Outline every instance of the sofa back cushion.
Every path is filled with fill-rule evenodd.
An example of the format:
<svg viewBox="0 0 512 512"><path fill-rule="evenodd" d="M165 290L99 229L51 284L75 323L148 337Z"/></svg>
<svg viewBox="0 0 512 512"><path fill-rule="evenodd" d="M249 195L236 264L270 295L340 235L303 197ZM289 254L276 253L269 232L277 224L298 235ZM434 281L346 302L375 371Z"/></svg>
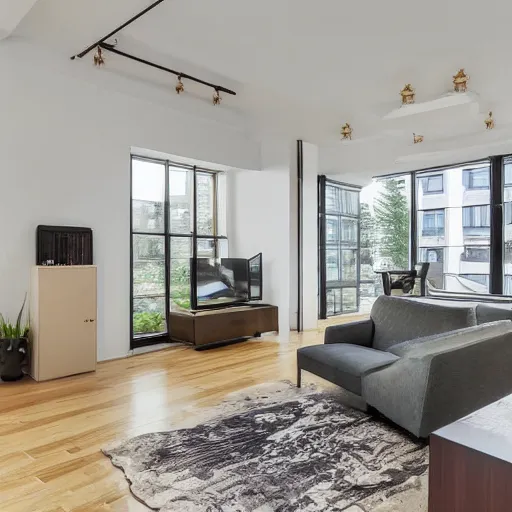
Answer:
<svg viewBox="0 0 512 512"><path fill-rule="evenodd" d="M429 303L418 300L410 300L402 298L386 296L380 296L374 304L371 313L371 317L374 323L374 329L373 348L380 350L386 350L396 344L409 340L433 335L476 325L476 316L474 307L447 306Z"/></svg>
<svg viewBox="0 0 512 512"><path fill-rule="evenodd" d="M512 305L508 304L478 304L476 307L476 315L478 324L483 324L491 322L495 322L501 320L512 320Z"/></svg>
<svg viewBox="0 0 512 512"><path fill-rule="evenodd" d="M498 336L512 332L512 322L509 320L503 320L495 322L488 323L430 336L409 340L393 346L387 351L399 357L418 357L428 352L428 346L434 346L436 350L442 350L446 348L455 348L473 343L485 339Z"/></svg>

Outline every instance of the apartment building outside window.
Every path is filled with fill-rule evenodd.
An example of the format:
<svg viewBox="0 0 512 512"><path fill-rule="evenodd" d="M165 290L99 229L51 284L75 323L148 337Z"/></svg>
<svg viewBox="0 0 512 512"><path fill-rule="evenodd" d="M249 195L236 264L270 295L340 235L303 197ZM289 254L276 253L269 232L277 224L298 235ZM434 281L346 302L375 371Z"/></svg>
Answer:
<svg viewBox="0 0 512 512"><path fill-rule="evenodd" d="M445 214L444 210L431 210L423 212L423 221L422 236L426 237L431 236L440 237L444 236L445 232Z"/></svg>

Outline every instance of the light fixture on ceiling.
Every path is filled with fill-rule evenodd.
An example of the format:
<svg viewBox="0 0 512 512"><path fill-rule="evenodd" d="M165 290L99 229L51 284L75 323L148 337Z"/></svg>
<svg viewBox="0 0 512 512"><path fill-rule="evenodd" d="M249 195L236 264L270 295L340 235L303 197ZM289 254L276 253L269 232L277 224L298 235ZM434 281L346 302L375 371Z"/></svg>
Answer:
<svg viewBox="0 0 512 512"><path fill-rule="evenodd" d="M220 95L219 90L216 88L215 88L212 100L214 106L219 105L220 105L222 99Z"/></svg>
<svg viewBox="0 0 512 512"><path fill-rule="evenodd" d="M101 46L98 46L94 55L93 60L95 66L100 67L104 65L105 65L105 61L103 55Z"/></svg>
<svg viewBox="0 0 512 512"><path fill-rule="evenodd" d="M415 90L412 86L411 84L406 84L402 90L401 89L400 94L402 98L402 105L406 105L413 104L415 101Z"/></svg>
<svg viewBox="0 0 512 512"><path fill-rule="evenodd" d="M341 131L341 139L344 140L352 140L352 134L353 130L349 123L346 123L342 126Z"/></svg>
<svg viewBox="0 0 512 512"><path fill-rule="evenodd" d="M494 129L495 125L495 121L494 120L492 111L490 111L488 115L488 119L487 117L484 122L485 122L486 128L487 130L491 130Z"/></svg>
<svg viewBox="0 0 512 512"><path fill-rule="evenodd" d="M453 77L454 92L466 92L467 90L467 84L470 78L464 71L464 68L461 68Z"/></svg>
<svg viewBox="0 0 512 512"><path fill-rule="evenodd" d="M413 140L414 144L422 143L424 140L424 136L422 135L418 135L414 133L413 134Z"/></svg>
<svg viewBox="0 0 512 512"><path fill-rule="evenodd" d="M185 91L184 84L183 86L181 74L179 75L177 79L177 83L175 88L176 92L178 95L183 92Z"/></svg>
<svg viewBox="0 0 512 512"><path fill-rule="evenodd" d="M147 14L166 0L155 0L152 4L136 14L103 37L90 45L78 54L72 56L70 60L81 59L96 49L93 60L95 66L100 67L106 64L103 55L104 51L110 52L116 55L149 67L165 72L170 73L178 77L178 82L176 86L176 92L179 94L184 91L184 87L181 81L182 78L215 89L213 100L214 105L219 105L221 101L220 92L232 95L237 95L234 91L222 86L214 84L188 74L182 73L159 64L139 57L116 48L117 44L117 39L112 43L108 43L107 41L124 29Z"/></svg>

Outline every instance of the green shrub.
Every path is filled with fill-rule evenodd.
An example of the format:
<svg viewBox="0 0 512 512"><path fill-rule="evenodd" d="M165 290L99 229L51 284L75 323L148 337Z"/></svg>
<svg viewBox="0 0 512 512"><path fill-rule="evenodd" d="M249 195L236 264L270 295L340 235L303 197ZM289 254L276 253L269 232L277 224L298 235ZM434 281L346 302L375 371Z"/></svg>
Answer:
<svg viewBox="0 0 512 512"><path fill-rule="evenodd" d="M29 326L26 322L22 324L22 320L24 308L26 301L26 295L17 318L16 324L12 324L9 320L4 319L3 315L0 313L0 338L5 339L14 339L27 338L29 331Z"/></svg>
<svg viewBox="0 0 512 512"><path fill-rule="evenodd" d="M161 332L165 331L165 318L161 313L157 312L144 312L140 313L133 313L133 330L135 334Z"/></svg>

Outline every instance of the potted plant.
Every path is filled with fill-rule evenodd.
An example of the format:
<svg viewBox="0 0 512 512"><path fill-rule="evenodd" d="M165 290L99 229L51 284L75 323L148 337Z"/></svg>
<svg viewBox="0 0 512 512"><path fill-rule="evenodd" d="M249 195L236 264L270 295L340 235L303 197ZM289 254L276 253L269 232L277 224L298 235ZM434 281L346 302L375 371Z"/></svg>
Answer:
<svg viewBox="0 0 512 512"><path fill-rule="evenodd" d="M28 349L28 339L29 327L27 323L23 322L23 313L26 301L26 295L15 324L13 324L0 313L0 378L4 381L15 381L23 378L23 366L27 363Z"/></svg>

